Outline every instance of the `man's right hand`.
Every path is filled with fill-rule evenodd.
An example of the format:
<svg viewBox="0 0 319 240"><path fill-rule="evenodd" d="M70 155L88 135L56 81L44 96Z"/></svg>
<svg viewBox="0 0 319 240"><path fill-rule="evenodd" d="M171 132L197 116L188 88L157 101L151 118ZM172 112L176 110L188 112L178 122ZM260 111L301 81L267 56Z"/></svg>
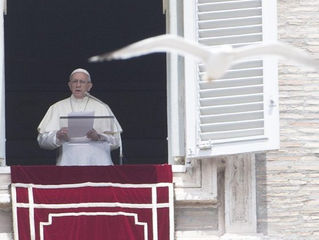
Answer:
<svg viewBox="0 0 319 240"><path fill-rule="evenodd" d="M65 127L61 128L58 132L57 130L56 136L59 140L63 141L67 141L69 140L68 133L68 128Z"/></svg>

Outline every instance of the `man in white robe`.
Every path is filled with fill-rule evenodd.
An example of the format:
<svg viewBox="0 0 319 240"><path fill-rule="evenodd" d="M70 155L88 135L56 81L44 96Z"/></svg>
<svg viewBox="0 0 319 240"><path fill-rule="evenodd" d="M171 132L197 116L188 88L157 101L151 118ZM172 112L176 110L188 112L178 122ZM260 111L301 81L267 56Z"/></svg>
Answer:
<svg viewBox="0 0 319 240"><path fill-rule="evenodd" d="M110 152L119 147L121 143L120 134L122 130L115 116L112 122L105 123L108 120L95 120L92 130L88 131L85 138L88 141L76 142L72 142L68 134L70 130L66 127L62 126L60 117L65 117L74 112L78 114L82 112L94 112L94 116L114 116L110 108L104 103L92 96L88 94L93 85L91 81L90 75L85 69L76 69L71 73L68 85L72 94L71 96L52 105L48 110L38 127L39 134L37 139L40 147L46 149L54 149L59 148L59 155L57 161L57 165L113 165Z"/></svg>

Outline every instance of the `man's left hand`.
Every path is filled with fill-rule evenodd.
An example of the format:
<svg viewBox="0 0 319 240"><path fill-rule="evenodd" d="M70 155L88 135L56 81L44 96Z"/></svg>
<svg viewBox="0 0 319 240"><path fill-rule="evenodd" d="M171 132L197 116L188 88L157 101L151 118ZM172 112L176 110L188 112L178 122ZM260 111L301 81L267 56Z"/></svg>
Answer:
<svg viewBox="0 0 319 240"><path fill-rule="evenodd" d="M92 140L95 141L96 141L100 140L100 136L99 135L95 129L90 130L87 134L87 137Z"/></svg>

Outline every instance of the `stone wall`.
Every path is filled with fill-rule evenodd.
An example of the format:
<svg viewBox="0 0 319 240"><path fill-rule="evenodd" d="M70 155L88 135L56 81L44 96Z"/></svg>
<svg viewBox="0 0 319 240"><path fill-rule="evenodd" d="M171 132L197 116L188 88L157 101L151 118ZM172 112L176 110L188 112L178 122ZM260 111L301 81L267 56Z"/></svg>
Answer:
<svg viewBox="0 0 319 240"><path fill-rule="evenodd" d="M319 74L307 72L296 66L288 65L287 61L280 61L279 69L280 109L280 125L281 145L280 150L257 155L256 159L257 189L258 230L266 235L286 239L319 239L319 109ZM319 58L319 0L278 0L278 38L283 41L302 48Z"/></svg>

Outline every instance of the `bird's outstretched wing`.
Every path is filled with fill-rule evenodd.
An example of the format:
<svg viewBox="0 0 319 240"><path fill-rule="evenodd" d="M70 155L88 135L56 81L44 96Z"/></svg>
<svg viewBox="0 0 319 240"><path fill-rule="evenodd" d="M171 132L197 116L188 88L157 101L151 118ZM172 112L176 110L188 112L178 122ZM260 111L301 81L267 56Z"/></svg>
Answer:
<svg viewBox="0 0 319 240"><path fill-rule="evenodd" d="M186 40L184 38L169 34L165 34L154 37L149 38L136 42L118 50L108 53L92 57L88 60L92 62L100 61L116 59L125 59L153 53L165 52L169 52L178 54L184 56L190 56L201 62L205 61L209 58L210 54L209 50L204 46L197 43Z"/></svg>
<svg viewBox="0 0 319 240"><path fill-rule="evenodd" d="M308 54L304 51L300 49L281 42L272 42L274 43L269 43L253 45L238 48L234 49L234 61L237 61L243 58L258 56L267 55L275 55L296 63L307 67L313 70L319 71L319 61Z"/></svg>

